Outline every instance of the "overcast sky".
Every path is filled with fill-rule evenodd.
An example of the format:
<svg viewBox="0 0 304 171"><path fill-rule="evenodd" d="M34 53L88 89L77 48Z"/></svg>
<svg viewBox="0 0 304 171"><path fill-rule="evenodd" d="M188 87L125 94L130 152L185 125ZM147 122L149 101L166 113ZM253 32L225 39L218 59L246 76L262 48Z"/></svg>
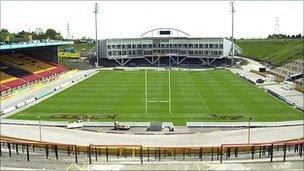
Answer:
<svg viewBox="0 0 304 171"><path fill-rule="evenodd" d="M139 37L144 32L154 28L167 27L177 28L186 32L194 37L229 37L231 34L231 17L229 1L219 1L215 2L205 1L168 1L164 2L156 1L146 1L142 2L136 1L97 1L100 7L98 16L99 38ZM5 28L13 32L17 32L22 30L33 31L37 28L41 28L45 31L49 27L61 32L65 38L67 31L67 21L70 25L70 34L76 38L80 38L83 36L94 38L95 30L93 9L95 1L65 1L61 2L57 1L1 1L1 28ZM235 37L239 38L266 37L270 34L274 34L276 16L279 18L280 33L287 34L298 34L303 32L303 1L242 1L240 2L236 1L235 6Z"/></svg>

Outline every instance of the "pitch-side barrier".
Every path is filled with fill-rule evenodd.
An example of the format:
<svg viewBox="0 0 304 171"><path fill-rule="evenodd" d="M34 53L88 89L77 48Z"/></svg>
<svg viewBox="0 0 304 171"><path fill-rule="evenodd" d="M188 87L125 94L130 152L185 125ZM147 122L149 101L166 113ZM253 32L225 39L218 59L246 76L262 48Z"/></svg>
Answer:
<svg viewBox="0 0 304 171"><path fill-rule="evenodd" d="M146 147L139 145L110 145L90 144L85 146L81 146L74 144L64 144L29 140L10 137L0 136L0 157L10 157L13 155L26 155L26 160L30 161L31 155L45 156L46 159L55 157L57 159L61 158L65 160L72 159L74 158L75 163L87 163L91 164L100 160L109 162L110 161L117 161L119 158L136 160L142 164L145 162L150 162L174 160L179 161L217 161L221 163L227 160L234 160L241 159L250 161L256 159L263 159L267 162L280 161L286 162L289 157L300 157L297 159L302 160L304 139L275 142L243 144L223 144L220 146L185 147L153 147L155 146ZM80 162L80 154L82 157Z"/></svg>

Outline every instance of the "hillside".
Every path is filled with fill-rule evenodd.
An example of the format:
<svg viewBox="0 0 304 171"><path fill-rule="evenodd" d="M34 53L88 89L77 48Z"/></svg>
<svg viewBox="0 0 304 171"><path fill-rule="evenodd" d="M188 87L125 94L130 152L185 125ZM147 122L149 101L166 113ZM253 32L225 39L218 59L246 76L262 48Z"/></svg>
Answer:
<svg viewBox="0 0 304 171"><path fill-rule="evenodd" d="M256 39L254 40L236 40L236 44L242 49L242 55L249 58L263 61L270 62L274 65L279 66L288 62L294 59L296 59L303 58L304 54L304 44L302 40L288 40L284 39L280 40L266 40Z"/></svg>

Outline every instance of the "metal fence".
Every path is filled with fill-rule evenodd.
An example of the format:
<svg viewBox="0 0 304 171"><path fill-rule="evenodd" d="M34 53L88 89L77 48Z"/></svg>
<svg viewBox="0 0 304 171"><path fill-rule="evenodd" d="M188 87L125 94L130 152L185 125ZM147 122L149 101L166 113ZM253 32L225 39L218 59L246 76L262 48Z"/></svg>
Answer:
<svg viewBox="0 0 304 171"><path fill-rule="evenodd" d="M88 159L86 160L90 165L94 161L102 160L107 162L116 158L132 158L137 160L142 164L145 162L166 161L170 160L187 161L217 161L221 163L231 158L235 159L250 160L265 158L271 163L273 160L275 156L277 161L279 157L284 163L288 158L297 156L302 158L303 154L303 146L304 140L302 139L288 141L265 143L241 144L222 144L221 146L207 147L144 147L140 145L105 145L91 144L88 146L80 146L73 144L65 144L42 142L18 139L0 136L0 157L11 157L13 153L18 154L26 154L26 160L30 161L32 151L39 152L48 159L51 152L56 159L67 157L74 157L75 163L79 163L79 156L81 155ZM9 155L4 155L3 150L5 148Z"/></svg>

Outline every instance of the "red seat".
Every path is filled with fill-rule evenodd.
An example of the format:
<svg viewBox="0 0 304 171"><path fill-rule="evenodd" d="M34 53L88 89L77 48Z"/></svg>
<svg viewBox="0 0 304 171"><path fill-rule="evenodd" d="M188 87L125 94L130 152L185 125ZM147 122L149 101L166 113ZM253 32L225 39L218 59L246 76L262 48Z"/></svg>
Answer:
<svg viewBox="0 0 304 171"><path fill-rule="evenodd" d="M5 91L9 89L10 88L5 86L1 84L0 85L0 90L1 92Z"/></svg>
<svg viewBox="0 0 304 171"><path fill-rule="evenodd" d="M41 78L35 75L28 75L30 76L22 77L22 79L30 83L36 81L36 80L40 80Z"/></svg>
<svg viewBox="0 0 304 171"><path fill-rule="evenodd" d="M27 82L25 82L20 79L15 79L17 80L10 81L2 84L5 86L10 88L14 88L22 85L26 83Z"/></svg>
<svg viewBox="0 0 304 171"><path fill-rule="evenodd" d="M66 70L65 68L59 66L53 69L49 71L56 74L59 73L60 73Z"/></svg>
<svg viewBox="0 0 304 171"><path fill-rule="evenodd" d="M46 72L42 72L38 74L37 75L41 77L48 77L54 74L49 71L44 71Z"/></svg>
<svg viewBox="0 0 304 171"><path fill-rule="evenodd" d="M68 70L68 69L56 63L45 61L41 59L41 60L42 61L49 64L50 65L54 65L52 66L56 67L50 70L46 70L43 72L22 77L18 77L18 79L1 84L0 87L1 92L16 88L23 85L37 81L39 81L43 79L44 78L49 77L55 74L59 74L63 72ZM36 59L39 60L40 60L40 59Z"/></svg>

